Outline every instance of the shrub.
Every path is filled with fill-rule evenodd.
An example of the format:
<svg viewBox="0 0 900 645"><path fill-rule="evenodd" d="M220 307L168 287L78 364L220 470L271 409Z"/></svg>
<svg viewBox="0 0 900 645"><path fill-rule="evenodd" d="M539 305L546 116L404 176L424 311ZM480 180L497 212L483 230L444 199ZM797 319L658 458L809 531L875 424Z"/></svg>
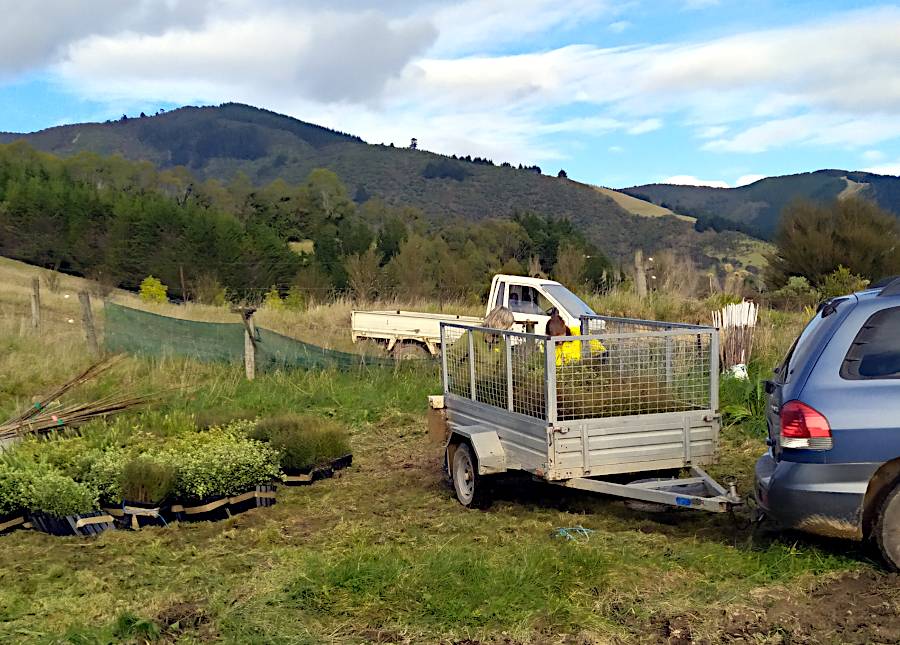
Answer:
<svg viewBox="0 0 900 645"><path fill-rule="evenodd" d="M147 454L128 460L121 469L119 483L123 499L143 503L158 503L165 499L174 489L177 475L174 465Z"/></svg>
<svg viewBox="0 0 900 645"><path fill-rule="evenodd" d="M163 303L167 302L167 293L168 287L159 280L151 275L145 278L140 284L140 297L142 301L149 303Z"/></svg>
<svg viewBox="0 0 900 645"><path fill-rule="evenodd" d="M348 434L345 427L333 420L307 415L282 415L259 420L250 433L251 437L266 442L279 451L281 467L287 470L303 470L330 462L336 458L350 453Z"/></svg>
<svg viewBox="0 0 900 645"><path fill-rule="evenodd" d="M847 295L859 291L864 290L870 281L861 276L853 273L846 267L839 265L837 269L824 277L820 290L823 299L829 299L835 297Z"/></svg>
<svg viewBox="0 0 900 645"><path fill-rule="evenodd" d="M0 462L0 516L3 516L27 510L29 502L30 473L23 469Z"/></svg>
<svg viewBox="0 0 900 645"><path fill-rule="evenodd" d="M797 309L802 309L808 306L814 306L820 298L820 294L809 282L806 278L797 276L791 276L784 287L772 293L772 299L775 304L784 308Z"/></svg>
<svg viewBox="0 0 900 645"><path fill-rule="evenodd" d="M122 471L128 457L124 449L116 447L111 447L104 450L92 450L86 453L85 460L90 461L90 465L81 479L97 491L100 502L105 505L118 505L123 497L121 485Z"/></svg>
<svg viewBox="0 0 900 645"><path fill-rule="evenodd" d="M762 368L756 363L750 365L748 379L740 379L730 375L723 376L720 383L720 404L724 422L729 425L739 425L748 434L754 437L765 437L767 432L766 412L767 400Z"/></svg>
<svg viewBox="0 0 900 645"><path fill-rule="evenodd" d="M240 493L280 477L278 453L273 448L245 436L247 422L238 422L225 428L213 428L207 432L197 433L179 438L169 449L160 455L161 460L174 464L177 471L175 494L185 499L202 499L213 496L225 496Z"/></svg>
<svg viewBox="0 0 900 645"><path fill-rule="evenodd" d="M267 309L278 311L283 310L285 307L284 301L281 296L278 290L275 286L272 286L269 291L265 294L262 306Z"/></svg>
<svg viewBox="0 0 900 645"><path fill-rule="evenodd" d="M60 518L72 515L86 514L98 509L98 493L93 487L85 483L79 483L71 478L56 471L49 470L33 478L29 487L29 505L32 510L37 510Z"/></svg>

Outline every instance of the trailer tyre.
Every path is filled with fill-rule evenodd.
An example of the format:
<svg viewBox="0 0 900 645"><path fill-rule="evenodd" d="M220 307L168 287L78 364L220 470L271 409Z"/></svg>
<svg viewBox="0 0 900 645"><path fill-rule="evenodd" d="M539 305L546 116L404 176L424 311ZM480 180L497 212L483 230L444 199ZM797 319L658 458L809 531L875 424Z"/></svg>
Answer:
<svg viewBox="0 0 900 645"><path fill-rule="evenodd" d="M874 532L878 547L886 563L894 570L900 570L900 482L889 494L882 505Z"/></svg>
<svg viewBox="0 0 900 645"><path fill-rule="evenodd" d="M454 453L451 473L453 485L457 498L462 505L471 508L480 508L485 505L487 498L483 478L478 475L476 458L470 445L464 442L458 445Z"/></svg>

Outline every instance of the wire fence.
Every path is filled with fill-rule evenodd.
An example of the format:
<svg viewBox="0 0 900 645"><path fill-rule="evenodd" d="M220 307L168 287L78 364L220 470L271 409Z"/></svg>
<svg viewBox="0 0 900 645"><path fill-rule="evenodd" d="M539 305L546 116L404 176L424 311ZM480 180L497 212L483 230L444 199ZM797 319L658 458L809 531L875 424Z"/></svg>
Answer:
<svg viewBox="0 0 900 645"><path fill-rule="evenodd" d="M550 338L546 336L450 324L442 324L442 342L445 349L443 365L445 392L499 408L552 422L584 419L709 409L717 407L718 350L715 329L680 325L675 329L666 329L652 321L631 321L619 319L603 321L612 331L576 336Z"/></svg>

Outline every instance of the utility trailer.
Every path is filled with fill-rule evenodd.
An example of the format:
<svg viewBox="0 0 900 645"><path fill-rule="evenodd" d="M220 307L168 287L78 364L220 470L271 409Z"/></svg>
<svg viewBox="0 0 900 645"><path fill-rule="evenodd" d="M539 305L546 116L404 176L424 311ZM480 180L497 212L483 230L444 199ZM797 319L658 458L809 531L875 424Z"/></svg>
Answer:
<svg viewBox="0 0 900 645"><path fill-rule="evenodd" d="M477 505L484 492L483 478L511 471L524 471L547 483L661 505L725 512L742 503L732 484L727 491L701 468L716 461L721 418L718 413L719 331L710 327L590 315L581 318L581 336L556 337L451 323L441 324L443 397L438 397L446 423L445 465L460 502L466 506ZM628 476L633 475L632 483L618 483ZM688 477L670 477L687 471Z"/></svg>

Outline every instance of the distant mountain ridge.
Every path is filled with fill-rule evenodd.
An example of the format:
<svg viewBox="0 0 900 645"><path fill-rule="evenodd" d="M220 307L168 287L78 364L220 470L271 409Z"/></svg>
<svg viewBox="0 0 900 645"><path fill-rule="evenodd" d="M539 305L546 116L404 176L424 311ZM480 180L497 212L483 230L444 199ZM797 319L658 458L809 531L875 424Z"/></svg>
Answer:
<svg viewBox="0 0 900 645"><path fill-rule="evenodd" d="M364 142L361 138L246 105L230 103L215 107L187 107L148 117L130 118L112 122L66 125L26 134L0 133L0 144L22 139L37 149L65 157L86 151L105 155L118 154L133 160L146 160L158 167L185 166L200 178L227 181L242 171L258 186L280 178L291 183L301 183L315 167L333 170L360 201L373 196L389 204L418 207L434 220L445 218L478 219L529 211L569 219L609 256L626 262L637 247L649 251L670 248L690 255L705 265L724 258L733 259L748 241L739 233L696 232L691 222L660 210L660 216L646 217L633 214L595 187L506 165L498 166L486 161L457 160L425 151Z"/></svg>
<svg viewBox="0 0 900 645"><path fill-rule="evenodd" d="M698 218L700 225L736 227L764 239L771 239L778 225L782 209L797 198L818 201L829 201L851 195L857 195L874 201L885 210L900 216L900 177L873 174L868 172L828 169L805 173L765 178L748 185L735 188L720 188L665 184L652 184L619 189L624 193L670 209L678 213Z"/></svg>

